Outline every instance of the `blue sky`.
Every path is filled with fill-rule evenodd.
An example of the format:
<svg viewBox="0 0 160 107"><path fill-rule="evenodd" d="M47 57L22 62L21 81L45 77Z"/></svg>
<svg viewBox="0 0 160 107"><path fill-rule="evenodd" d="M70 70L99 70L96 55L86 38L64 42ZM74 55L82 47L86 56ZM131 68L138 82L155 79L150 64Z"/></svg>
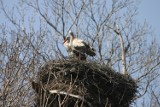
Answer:
<svg viewBox="0 0 160 107"><path fill-rule="evenodd" d="M146 20L148 24L152 26L153 32L153 33L155 36L158 42L160 42L160 31L159 33L160 29L160 11L159 13L160 9L160 0L142 0L138 7L139 8L138 11L137 21L141 23L145 21Z"/></svg>
<svg viewBox="0 0 160 107"><path fill-rule="evenodd" d="M140 23L142 23L146 20L147 23L152 26L153 32L154 36L155 34L156 39L160 41L160 31L159 33L160 27L160 11L159 13L160 9L160 0L139 0L141 1L139 5L138 3L138 10L137 21ZM6 2L7 4L7 6L12 5L14 4L12 3L16 3L9 0L6 0L5 4ZM7 3L8 2L13 2L11 3Z"/></svg>

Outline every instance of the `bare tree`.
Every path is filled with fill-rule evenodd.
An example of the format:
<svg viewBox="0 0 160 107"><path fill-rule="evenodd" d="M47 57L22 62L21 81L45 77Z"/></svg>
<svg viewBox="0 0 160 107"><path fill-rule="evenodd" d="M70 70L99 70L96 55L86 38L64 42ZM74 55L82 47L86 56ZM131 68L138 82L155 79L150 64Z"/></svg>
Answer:
<svg viewBox="0 0 160 107"><path fill-rule="evenodd" d="M110 66L118 72L130 75L134 78L139 86L137 99L135 101L135 106L141 104L142 98L146 103L150 98L145 95L152 95L153 101L158 106L159 102L159 95L160 91L153 88L149 88L150 86L154 87L157 83L160 73L159 74L160 62L160 46L154 38L150 26L145 22L142 24L137 23L135 19L137 12L136 2L132 0L120 0L122 1L114 0L80 0L30 0L16 0L15 5L9 7L6 1L0 0L0 15L4 17L0 22L0 71L1 100L0 104L4 106L8 105L13 106L28 106L33 105L33 92L30 85L30 80L35 79L38 69L47 61L59 58L64 58L67 54L62 43L69 30L72 29L77 36L84 39L96 48L97 56L92 59L103 64ZM158 84L157 87L160 87Z"/></svg>

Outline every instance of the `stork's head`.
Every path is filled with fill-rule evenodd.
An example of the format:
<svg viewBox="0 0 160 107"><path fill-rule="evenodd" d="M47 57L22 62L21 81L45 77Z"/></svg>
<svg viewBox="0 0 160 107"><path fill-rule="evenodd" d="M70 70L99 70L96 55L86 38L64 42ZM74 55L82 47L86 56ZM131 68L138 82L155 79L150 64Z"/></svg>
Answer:
<svg viewBox="0 0 160 107"><path fill-rule="evenodd" d="M75 37L72 31L70 29L69 34L70 34L72 39L76 38Z"/></svg>

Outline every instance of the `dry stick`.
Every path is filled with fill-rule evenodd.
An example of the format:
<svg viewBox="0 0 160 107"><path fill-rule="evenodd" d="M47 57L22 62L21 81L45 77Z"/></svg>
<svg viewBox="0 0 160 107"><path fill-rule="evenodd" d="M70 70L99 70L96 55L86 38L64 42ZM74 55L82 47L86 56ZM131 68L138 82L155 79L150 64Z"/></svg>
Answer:
<svg viewBox="0 0 160 107"><path fill-rule="evenodd" d="M54 90L53 90L48 91L52 94L55 94L53 93L58 94L67 95L81 100L86 102L89 106L89 107L93 107L92 106L88 101L84 100L84 98L78 95L75 95L64 91Z"/></svg>

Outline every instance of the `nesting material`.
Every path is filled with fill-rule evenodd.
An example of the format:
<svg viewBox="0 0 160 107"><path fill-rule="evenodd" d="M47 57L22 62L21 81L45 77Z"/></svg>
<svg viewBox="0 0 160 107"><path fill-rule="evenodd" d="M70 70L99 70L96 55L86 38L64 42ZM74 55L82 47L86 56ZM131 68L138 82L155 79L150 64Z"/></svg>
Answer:
<svg viewBox="0 0 160 107"><path fill-rule="evenodd" d="M49 62L44 66L41 68L38 74L37 83L33 82L32 81L32 86L36 91L37 92L39 97L36 98L37 105L42 106L42 103L44 103L49 106L49 105L55 107L60 105L63 107L129 107L129 106L135 97L137 90L137 86L134 80L129 76L125 76L121 74L116 72L108 66L104 65L97 64L96 62L80 61L71 59L69 60L57 60ZM48 99L47 101L45 100Z"/></svg>

